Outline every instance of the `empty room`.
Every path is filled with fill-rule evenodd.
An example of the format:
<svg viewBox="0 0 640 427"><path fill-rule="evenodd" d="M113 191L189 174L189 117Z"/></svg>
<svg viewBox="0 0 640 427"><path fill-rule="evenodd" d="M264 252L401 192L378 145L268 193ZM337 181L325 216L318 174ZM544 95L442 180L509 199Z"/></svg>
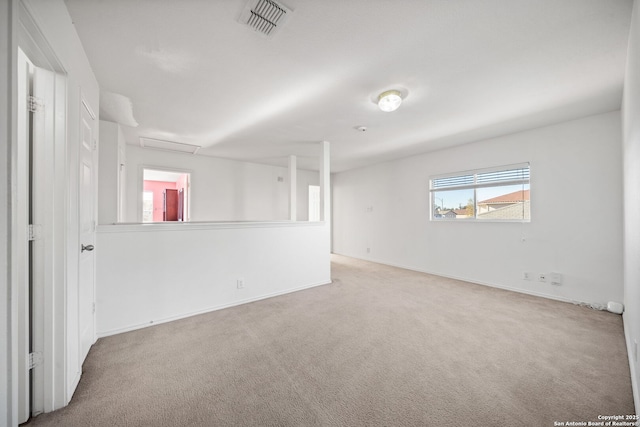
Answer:
<svg viewBox="0 0 640 427"><path fill-rule="evenodd" d="M0 0L0 205L0 426L639 426L640 254L640 3L636 0L343 0Z"/></svg>

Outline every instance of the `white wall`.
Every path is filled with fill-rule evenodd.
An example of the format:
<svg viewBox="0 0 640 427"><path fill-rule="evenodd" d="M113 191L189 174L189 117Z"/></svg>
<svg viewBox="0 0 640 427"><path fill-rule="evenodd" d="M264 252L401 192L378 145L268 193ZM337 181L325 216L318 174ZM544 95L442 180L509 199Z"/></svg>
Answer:
<svg viewBox="0 0 640 427"><path fill-rule="evenodd" d="M640 342L640 164L640 3L635 0L630 33L626 73L623 107L623 144L624 166L624 301L625 305L624 322L630 361L636 411L640 408L640 398L639 394L640 372L634 343Z"/></svg>
<svg viewBox="0 0 640 427"><path fill-rule="evenodd" d="M100 337L192 315L330 282L329 225L322 223L283 223L177 224L109 225L99 227L96 248L98 252L97 280L97 329ZM245 289L237 289L237 281L241 277L245 282Z"/></svg>
<svg viewBox="0 0 640 427"><path fill-rule="evenodd" d="M127 145L127 197L125 222L140 222L140 185L142 167L163 167L191 171L191 221L252 221L283 220L288 219L288 172L286 167L277 167L205 156L170 153ZM298 170L298 220L307 220L308 214L306 185L318 185L318 172ZM283 181L278 183L278 177L282 177Z"/></svg>
<svg viewBox="0 0 640 427"><path fill-rule="evenodd" d="M298 170L297 175L297 221L309 221L309 205L308 201L309 193L309 185L319 186L319 176L318 172L314 172L302 170Z"/></svg>
<svg viewBox="0 0 640 427"><path fill-rule="evenodd" d="M124 143L124 136L120 126L116 123L100 120L99 157L98 200L98 223L103 224L116 223L118 216L118 196L119 154L119 145Z"/></svg>
<svg viewBox="0 0 640 427"><path fill-rule="evenodd" d="M334 211L333 250L337 253L489 285L566 300L603 304L611 300L622 301L622 223L621 124L619 111L523 132L337 174L333 178ZM530 161L531 166L531 223L429 222L429 177L433 175ZM561 272L565 283L561 286L521 279L524 271L536 273Z"/></svg>

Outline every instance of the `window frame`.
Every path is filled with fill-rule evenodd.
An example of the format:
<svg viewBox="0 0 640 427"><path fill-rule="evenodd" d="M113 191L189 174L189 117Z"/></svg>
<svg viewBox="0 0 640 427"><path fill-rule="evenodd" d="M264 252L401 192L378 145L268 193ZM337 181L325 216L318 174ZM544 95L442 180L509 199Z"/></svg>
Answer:
<svg viewBox="0 0 640 427"><path fill-rule="evenodd" d="M489 223L493 222L508 223L531 223L531 197L530 193L531 185L531 166L530 162L518 163L464 171L433 175L429 177L429 195L430 221L437 222L478 222ZM497 218L483 219L478 219L478 204L477 195L478 189L487 188L493 188L511 185L520 185L528 185L529 193L529 217L516 219L501 219ZM474 212L474 217L456 219L458 218L435 217L435 208L438 206L436 202L436 193L444 191L452 191L455 190L473 190ZM516 178L508 180L498 180L478 183L478 175L481 175L494 172L501 172L526 168L528 172L526 178ZM459 176L461 184L445 185L434 187L434 181L442 179L454 178ZM470 175L472 179L470 183L468 179Z"/></svg>

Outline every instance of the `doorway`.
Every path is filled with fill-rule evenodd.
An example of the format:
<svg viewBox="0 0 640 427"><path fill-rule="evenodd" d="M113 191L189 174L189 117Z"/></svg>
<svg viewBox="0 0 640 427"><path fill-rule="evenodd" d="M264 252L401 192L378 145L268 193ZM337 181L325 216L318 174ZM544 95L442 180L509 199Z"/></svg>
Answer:
<svg viewBox="0 0 640 427"><path fill-rule="evenodd" d="M33 46L28 54L20 48L17 57L17 136L15 148L15 178L16 186L12 206L12 231L16 237L12 242L12 281L16 283L18 294L18 372L17 376L18 400L18 421L24 423L30 416L59 407L66 395L59 393L65 380L61 372L54 369L65 361L64 341L55 341L65 336L65 324L59 312L54 309L57 293L65 283L64 268L59 268L65 261L66 237L64 233L66 223L64 198L59 196L65 193L65 173L66 149L65 131L66 119L66 77L41 58ZM47 68L41 68L35 65L40 64Z"/></svg>
<svg viewBox="0 0 640 427"><path fill-rule="evenodd" d="M152 167L144 167L142 173L142 200L140 212L142 222L186 222L190 220L190 203L191 173L186 171L170 170Z"/></svg>
<svg viewBox="0 0 640 427"><path fill-rule="evenodd" d="M81 87L74 74L70 74L23 2L16 2L18 22L16 33L17 39L15 91L16 138L11 141L12 158L11 180L14 184L11 196L11 284L16 294L16 328L15 333L16 372L12 373L17 391L17 420L22 423L31 416L61 408L69 402L79 382L82 370L81 330L87 332L85 346L93 343L94 335L93 296L93 272L84 273L80 269L81 243L91 247L95 233L95 196L96 192L95 159L97 142L95 114L84 122L92 131L82 134L81 110L96 111L99 95L97 82ZM80 141L83 137L94 157L85 176L85 190L81 195ZM92 206L85 206L86 241L80 242L80 203ZM92 258L94 253L85 248L86 259ZM86 289L88 298L81 298ZM91 198L80 200L85 194ZM89 316L81 316L82 309Z"/></svg>
<svg viewBox="0 0 640 427"><path fill-rule="evenodd" d="M316 185L308 185L308 213L309 221L314 222L320 221L320 186Z"/></svg>

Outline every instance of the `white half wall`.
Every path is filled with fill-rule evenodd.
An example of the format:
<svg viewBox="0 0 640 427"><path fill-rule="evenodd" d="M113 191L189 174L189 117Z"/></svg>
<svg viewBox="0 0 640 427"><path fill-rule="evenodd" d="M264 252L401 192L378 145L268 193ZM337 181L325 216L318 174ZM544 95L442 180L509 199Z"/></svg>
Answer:
<svg viewBox="0 0 640 427"><path fill-rule="evenodd" d="M341 254L488 285L554 298L602 305L610 301L623 301L622 257L622 223L621 118L619 112L613 112L518 133L333 175L333 252ZM466 222L456 221L430 222L429 177L434 175L516 163L531 162L531 223ZM535 273L560 272L565 282L560 286L522 279L525 271Z"/></svg>
<svg viewBox="0 0 640 427"><path fill-rule="evenodd" d="M640 367L638 363L637 347L640 342L640 3L635 0L630 33L624 92L623 111L623 144L624 166L624 300L625 306L624 321L631 371L636 411L640 410Z"/></svg>
<svg viewBox="0 0 640 427"><path fill-rule="evenodd" d="M239 304L331 282L329 240L329 226L324 223L267 223L230 223L208 224L187 223L175 224L109 225L99 227L96 246L97 255L97 336L105 336ZM244 282L244 288L238 289L237 282L241 278Z"/></svg>
<svg viewBox="0 0 640 427"><path fill-rule="evenodd" d="M125 222L140 222L141 196L140 184L142 167L161 167L191 172L191 221L272 221L285 220L289 218L288 202L289 198L289 173L286 167L279 167L204 156L165 152L127 145L127 197ZM297 203L298 221L308 220L308 185L318 185L319 179L317 172L297 170ZM277 181L280 176L283 181Z"/></svg>

